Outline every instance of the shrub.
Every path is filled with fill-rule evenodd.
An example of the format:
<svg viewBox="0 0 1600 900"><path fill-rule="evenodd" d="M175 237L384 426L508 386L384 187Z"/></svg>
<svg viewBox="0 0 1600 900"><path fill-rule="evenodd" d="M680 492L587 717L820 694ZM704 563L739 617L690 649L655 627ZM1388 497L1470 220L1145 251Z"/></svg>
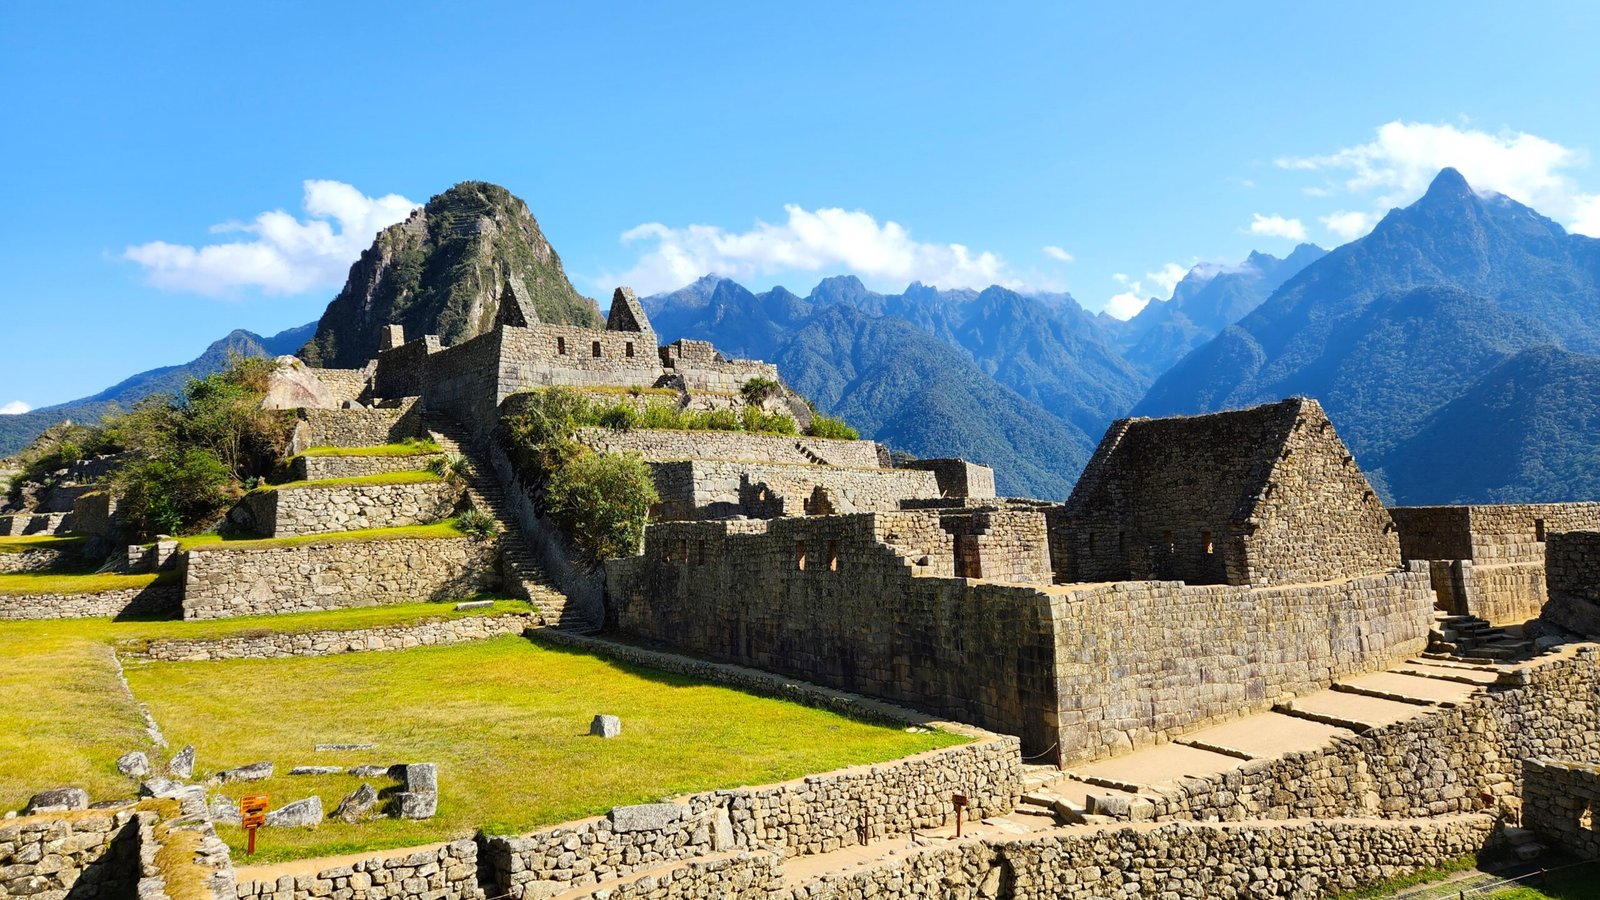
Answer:
<svg viewBox="0 0 1600 900"><path fill-rule="evenodd" d="M685 428L697 430L740 431L745 428L739 415L730 409L717 409L707 411L691 413L685 413Z"/></svg>
<svg viewBox="0 0 1600 900"><path fill-rule="evenodd" d="M551 475L546 492L548 510L552 518L570 538L577 549L592 561L636 554L639 550L649 510L659 499L649 468L639 456L586 453L568 462Z"/></svg>
<svg viewBox="0 0 1600 900"><path fill-rule="evenodd" d="M505 416L502 422L504 442L515 466L524 479L534 484L540 483L567 461L577 456L583 449L572 438L576 429L590 418L592 405L583 395L566 388L551 388L527 393L514 414Z"/></svg>
<svg viewBox="0 0 1600 900"><path fill-rule="evenodd" d="M741 387L740 392L747 403L753 405L760 405L772 398L779 396L782 391L782 386L778 381L759 376L750 379Z"/></svg>
<svg viewBox="0 0 1600 900"><path fill-rule="evenodd" d="M767 413L758 406L745 406L741 412L741 421L745 431L786 435L794 435L798 433L797 424L793 418L783 413Z"/></svg>
<svg viewBox="0 0 1600 900"><path fill-rule="evenodd" d="M118 511L126 527L142 538L162 534L178 534L194 530L216 516L231 498L229 488L231 481L226 467L208 448L173 448L155 457L136 457L123 464L113 476L113 483L120 495Z"/></svg>
<svg viewBox="0 0 1600 900"><path fill-rule="evenodd" d="M492 516L472 506L464 511L456 517L455 524L458 529L476 541L483 541L495 538L499 533L499 524Z"/></svg>
<svg viewBox="0 0 1600 900"><path fill-rule="evenodd" d="M465 457L458 453L449 453L429 459L426 470L453 485L462 484L471 475L471 465Z"/></svg>
<svg viewBox="0 0 1600 900"><path fill-rule="evenodd" d="M811 425L806 431L807 435L814 437L853 440L859 440L859 432L847 424L841 419L824 415L818 414L813 417Z"/></svg>
<svg viewBox="0 0 1600 900"><path fill-rule="evenodd" d="M648 429L679 429L684 427L683 420L683 415L676 405L656 400L652 400L647 403L641 415L639 426Z"/></svg>
<svg viewBox="0 0 1600 900"><path fill-rule="evenodd" d="M639 425L642 420L640 412L631 404L624 402L620 402L611 406L601 409L594 418L598 425L617 431L627 431Z"/></svg>

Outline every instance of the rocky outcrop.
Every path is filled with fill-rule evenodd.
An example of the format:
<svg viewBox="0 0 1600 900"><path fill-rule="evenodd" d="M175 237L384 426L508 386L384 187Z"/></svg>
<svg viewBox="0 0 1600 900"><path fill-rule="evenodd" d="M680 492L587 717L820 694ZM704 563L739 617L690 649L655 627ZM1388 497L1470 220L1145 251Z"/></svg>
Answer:
<svg viewBox="0 0 1600 900"><path fill-rule="evenodd" d="M435 333L447 347L488 331L498 323L527 324L538 322L599 327L602 322L596 302L578 294L568 281L559 258L524 202L501 187L481 182L464 182L437 196L403 222L385 229L352 267L345 286L319 321L316 334L298 355L313 366L357 368L378 354L383 327L400 323L408 340Z"/></svg>

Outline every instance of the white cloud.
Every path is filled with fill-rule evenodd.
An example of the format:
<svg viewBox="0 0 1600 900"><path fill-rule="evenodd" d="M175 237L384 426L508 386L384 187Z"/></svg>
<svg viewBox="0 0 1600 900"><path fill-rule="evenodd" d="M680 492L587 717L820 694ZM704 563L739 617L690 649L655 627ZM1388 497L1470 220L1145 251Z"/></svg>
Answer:
<svg viewBox="0 0 1600 900"><path fill-rule="evenodd" d="M1255 212L1249 228L1250 234L1281 238L1296 241L1304 241L1308 235L1303 223L1298 218L1286 218L1280 215L1264 216Z"/></svg>
<svg viewBox="0 0 1600 900"><path fill-rule="evenodd" d="M1331 214L1319 217L1318 221L1322 223L1328 231L1346 242L1365 235L1377 223L1377 216L1367 212L1341 210Z"/></svg>
<svg viewBox="0 0 1600 900"><path fill-rule="evenodd" d="M1494 133L1451 125L1394 121L1379 127L1372 141L1320 156L1279 158L1276 165L1291 170L1348 172L1342 188L1356 194L1375 194L1379 209L1408 204L1423 192L1441 168L1455 167L1476 190L1498 192L1531 206L1581 233L1600 235L1600 194L1584 193L1568 172L1588 164L1587 153L1526 132L1505 131Z"/></svg>
<svg viewBox="0 0 1600 900"><path fill-rule="evenodd" d="M1151 281L1161 289L1161 293L1170 297L1175 287L1188 273L1188 269L1174 262L1169 262L1156 271L1146 273L1146 278Z"/></svg>
<svg viewBox="0 0 1600 900"><path fill-rule="evenodd" d="M0 406L0 415L19 415L30 411L32 407L28 404L21 401L11 401Z"/></svg>
<svg viewBox="0 0 1600 900"><path fill-rule="evenodd" d="M1075 256L1061 247L1052 245L1048 245L1042 248L1043 253L1053 259L1066 263L1071 263L1075 261Z"/></svg>
<svg viewBox="0 0 1600 900"><path fill-rule="evenodd" d="M1132 290L1112 296L1108 301L1104 310L1108 315L1121 320L1128 320L1138 314L1148 303L1150 299L1140 296Z"/></svg>
<svg viewBox="0 0 1600 900"><path fill-rule="evenodd" d="M787 220L777 225L759 221L745 232L732 232L708 224L673 228L660 223L646 223L622 233L622 242L655 241L655 246L643 255L631 269L620 275L603 274L598 282L603 285L629 284L642 295L674 289L712 272L736 279L794 271L847 270L872 281L899 286L915 280L943 288L1003 286L1026 287L993 252L975 252L963 244L926 243L913 240L908 229L892 220L880 223L867 212L832 208L809 210L793 204L785 206Z"/></svg>
<svg viewBox="0 0 1600 900"><path fill-rule="evenodd" d="M258 288L268 294L296 294L315 288L342 284L352 263L370 246L377 232L404 219L418 204L395 193L373 199L346 183L327 180L303 181L305 219L301 219L281 210L260 213L249 223L233 222L212 226L212 233L253 235L252 239L198 246L155 241L126 248L122 256L145 267L148 282L161 288L221 297L246 287Z"/></svg>
<svg viewBox="0 0 1600 900"><path fill-rule="evenodd" d="M1114 295L1105 302L1104 311L1115 318L1125 320L1131 318L1143 309L1153 298L1146 295L1143 281L1148 279L1169 299L1177 283L1189 272L1184 267L1174 262L1168 262L1155 271L1146 272L1142 280L1136 280L1124 273L1119 272L1112 275L1113 280L1127 289Z"/></svg>

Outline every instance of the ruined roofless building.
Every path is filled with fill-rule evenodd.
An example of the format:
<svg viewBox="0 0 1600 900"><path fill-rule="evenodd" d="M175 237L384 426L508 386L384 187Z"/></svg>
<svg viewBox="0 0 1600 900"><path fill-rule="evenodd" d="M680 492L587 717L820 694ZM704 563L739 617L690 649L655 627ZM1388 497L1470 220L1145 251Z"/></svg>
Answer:
<svg viewBox="0 0 1600 900"><path fill-rule="evenodd" d="M1193 584L1260 586L1327 581L1398 569L1402 565L1398 538L1389 515L1315 399L1293 398L1255 408L1188 417L1123 419L1112 424L1054 524L1057 565L1067 581L1177 580Z"/></svg>

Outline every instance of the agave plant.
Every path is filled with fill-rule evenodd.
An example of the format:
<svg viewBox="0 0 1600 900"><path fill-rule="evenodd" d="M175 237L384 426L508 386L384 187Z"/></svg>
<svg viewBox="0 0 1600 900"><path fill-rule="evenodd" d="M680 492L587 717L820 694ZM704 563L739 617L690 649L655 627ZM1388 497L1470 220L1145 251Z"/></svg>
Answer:
<svg viewBox="0 0 1600 900"><path fill-rule="evenodd" d="M457 528L475 540L483 541L492 539L499 534L499 524L492 516L474 507L470 507L457 516L455 522Z"/></svg>
<svg viewBox="0 0 1600 900"><path fill-rule="evenodd" d="M452 484L459 484L464 482L472 472L471 465L464 456L458 453L449 453L430 459L427 466L428 471Z"/></svg>

